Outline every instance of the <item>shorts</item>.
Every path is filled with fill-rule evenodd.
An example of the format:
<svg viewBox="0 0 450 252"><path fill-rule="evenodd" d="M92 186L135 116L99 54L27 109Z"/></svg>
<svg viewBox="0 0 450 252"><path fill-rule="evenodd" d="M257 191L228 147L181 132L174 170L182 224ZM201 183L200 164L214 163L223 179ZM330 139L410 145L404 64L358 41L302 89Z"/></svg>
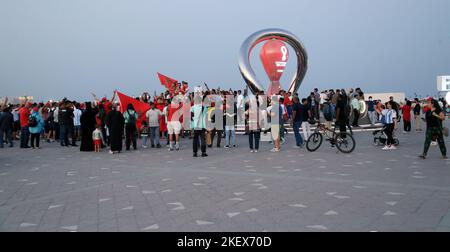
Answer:
<svg viewBox="0 0 450 252"><path fill-rule="evenodd" d="M167 126L168 132L169 135L174 134L180 134L181 128L181 123L178 121L170 121Z"/></svg>
<svg viewBox="0 0 450 252"><path fill-rule="evenodd" d="M272 124L274 125L271 125L271 132L273 140L275 140L279 139L280 135L280 125L276 124Z"/></svg>
<svg viewBox="0 0 450 252"><path fill-rule="evenodd" d="M102 140L100 139L96 139L98 140L94 140L94 146L101 146L102 144Z"/></svg>

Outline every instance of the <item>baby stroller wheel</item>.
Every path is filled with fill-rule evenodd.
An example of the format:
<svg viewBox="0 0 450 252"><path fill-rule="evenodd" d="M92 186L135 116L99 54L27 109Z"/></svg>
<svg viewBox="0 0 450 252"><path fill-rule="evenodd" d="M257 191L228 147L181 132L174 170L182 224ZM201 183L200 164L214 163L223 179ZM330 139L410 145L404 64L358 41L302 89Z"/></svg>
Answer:
<svg viewBox="0 0 450 252"><path fill-rule="evenodd" d="M374 138L374 145L377 146L381 145L380 140L379 142L379 138Z"/></svg>
<svg viewBox="0 0 450 252"><path fill-rule="evenodd" d="M394 145L397 146L400 144L399 140L395 138L394 141Z"/></svg>

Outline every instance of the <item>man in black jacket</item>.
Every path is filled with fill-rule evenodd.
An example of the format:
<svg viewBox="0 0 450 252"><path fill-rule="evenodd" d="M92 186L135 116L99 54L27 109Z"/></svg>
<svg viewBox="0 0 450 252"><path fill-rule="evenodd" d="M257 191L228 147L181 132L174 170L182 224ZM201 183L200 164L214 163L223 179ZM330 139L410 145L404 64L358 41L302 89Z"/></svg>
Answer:
<svg viewBox="0 0 450 252"><path fill-rule="evenodd" d="M421 117L420 119L421 111L421 107L420 102L418 98L415 98L415 104L416 104L413 110L414 113L415 125L416 132L421 131L422 131L421 126Z"/></svg>
<svg viewBox="0 0 450 252"><path fill-rule="evenodd" d="M64 101L60 108L58 115L59 122L60 126L60 142L61 146L64 146L69 147L69 133L72 137L73 133L73 112L71 103L68 101ZM72 145L75 146L77 145Z"/></svg>
<svg viewBox="0 0 450 252"><path fill-rule="evenodd" d="M14 121L13 116L11 112L11 107L5 107L2 114L0 117L0 148L4 148L3 136L6 136L6 140L8 141L9 145L9 147L13 147L12 134Z"/></svg>

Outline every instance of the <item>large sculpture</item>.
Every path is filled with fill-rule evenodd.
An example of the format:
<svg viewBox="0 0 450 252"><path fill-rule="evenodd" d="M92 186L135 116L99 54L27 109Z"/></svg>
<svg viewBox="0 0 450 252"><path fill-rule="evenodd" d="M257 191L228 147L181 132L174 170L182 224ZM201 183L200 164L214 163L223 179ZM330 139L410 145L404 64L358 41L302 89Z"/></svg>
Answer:
<svg viewBox="0 0 450 252"><path fill-rule="evenodd" d="M288 52L287 48L284 44L284 42L292 46L297 56L297 66L295 74L287 89L288 92L296 93L300 86L307 72L307 54L305 48L297 37L288 31L280 29L264 29L253 34L244 41L241 48L239 58L239 68L242 75L250 90L255 94L265 90L267 95L271 95L281 88L279 84L279 80L286 64L288 56ZM267 90L267 92L262 84L257 78L250 64L250 55L253 48L258 44L265 41L269 42L264 46L260 56L267 74L268 74L271 82Z"/></svg>

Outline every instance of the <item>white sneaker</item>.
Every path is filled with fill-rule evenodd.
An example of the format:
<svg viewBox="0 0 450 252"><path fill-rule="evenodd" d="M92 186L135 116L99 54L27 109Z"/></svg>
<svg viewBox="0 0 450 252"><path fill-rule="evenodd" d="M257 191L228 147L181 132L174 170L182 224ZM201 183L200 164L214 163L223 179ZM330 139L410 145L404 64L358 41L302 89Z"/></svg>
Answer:
<svg viewBox="0 0 450 252"><path fill-rule="evenodd" d="M437 146L438 145L437 141L432 141L431 144L431 146Z"/></svg>
<svg viewBox="0 0 450 252"><path fill-rule="evenodd" d="M397 148L393 145L388 149L391 150L396 150Z"/></svg>
<svg viewBox="0 0 450 252"><path fill-rule="evenodd" d="M110 150L109 152L110 154L114 154L114 152Z"/></svg>
<svg viewBox="0 0 450 252"><path fill-rule="evenodd" d="M258 150L254 150L254 153L258 153Z"/></svg>
<svg viewBox="0 0 450 252"><path fill-rule="evenodd" d="M390 150L390 147L388 146L384 146L386 147L382 148L382 150Z"/></svg>
<svg viewBox="0 0 450 252"><path fill-rule="evenodd" d="M254 150L252 149L249 151L252 153L254 153Z"/></svg>
<svg viewBox="0 0 450 252"><path fill-rule="evenodd" d="M270 151L273 152L280 152L280 149L274 148Z"/></svg>

